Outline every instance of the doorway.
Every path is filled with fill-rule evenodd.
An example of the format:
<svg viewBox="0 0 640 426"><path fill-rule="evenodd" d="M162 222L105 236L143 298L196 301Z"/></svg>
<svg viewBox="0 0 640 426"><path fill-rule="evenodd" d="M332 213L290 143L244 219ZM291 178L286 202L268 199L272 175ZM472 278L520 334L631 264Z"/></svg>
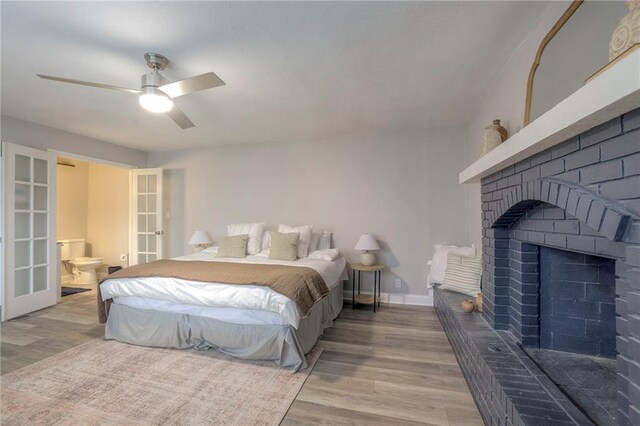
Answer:
<svg viewBox="0 0 640 426"><path fill-rule="evenodd" d="M127 165L111 163L61 152L45 151L2 141L0 145L0 174L2 178L0 189L0 299L2 321L7 320L49 307L61 301L61 288L64 274L66 283L93 285L95 295L96 282L108 272L108 267L142 263L162 258L163 237L162 226L162 169L133 169ZM84 168L88 180L84 183L69 170ZM64 215L61 220L70 219L67 227L58 230L58 214ZM63 185L67 182L69 190L58 196L58 177ZM86 228L86 232L76 235L66 232L78 225L81 230ZM62 241L68 242L63 258L71 265L63 265ZM69 261L85 257L74 264ZM69 179L64 179L66 174L74 175Z"/></svg>
<svg viewBox="0 0 640 426"><path fill-rule="evenodd" d="M57 181L56 220L56 231L60 263L59 263L61 290L61 297L71 296L83 292L92 292L96 290L98 281L106 276L110 269L128 266L129 238L129 169L119 166L78 159L71 156L58 156L56 164Z"/></svg>

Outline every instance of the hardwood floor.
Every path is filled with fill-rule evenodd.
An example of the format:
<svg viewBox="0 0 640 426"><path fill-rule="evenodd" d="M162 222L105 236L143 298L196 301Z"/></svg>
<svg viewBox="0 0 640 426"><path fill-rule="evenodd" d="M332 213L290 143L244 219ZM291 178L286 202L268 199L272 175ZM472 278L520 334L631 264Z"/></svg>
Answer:
<svg viewBox="0 0 640 426"><path fill-rule="evenodd" d="M446 336L432 307L384 306L375 314L370 310L353 310L347 305L332 328L328 329L318 343L324 351L283 421L283 425L316 424L334 425L351 424L384 425L410 425L419 424L442 425L483 425L482 421Z"/></svg>
<svg viewBox="0 0 640 426"><path fill-rule="evenodd" d="M382 307L376 314L366 309L353 310L347 305L332 328L328 329L318 344L324 351L283 421L283 425L317 424L334 425L348 424L385 425L461 425L470 426L483 424L448 341L432 308L391 305ZM2 323L0 332L1 372L4 374L101 336L104 328L97 321L94 291L64 297L59 305L16 319Z"/></svg>
<svg viewBox="0 0 640 426"><path fill-rule="evenodd" d="M66 350L88 341L104 335L104 325L98 323L96 301L96 292L94 288L92 291L63 297L61 302L54 306L8 321L3 322L0 327L0 372L4 374Z"/></svg>

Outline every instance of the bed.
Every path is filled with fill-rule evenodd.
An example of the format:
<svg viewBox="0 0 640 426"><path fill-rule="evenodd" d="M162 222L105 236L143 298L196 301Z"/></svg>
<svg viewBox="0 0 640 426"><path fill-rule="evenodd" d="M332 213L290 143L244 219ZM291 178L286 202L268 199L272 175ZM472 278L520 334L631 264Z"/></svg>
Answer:
<svg viewBox="0 0 640 426"><path fill-rule="evenodd" d="M326 291L305 308L301 310L302 303L262 285L238 285L188 279L172 276L127 276L120 278L118 274L103 281L99 288L99 305L107 314L104 339L112 339L131 344L156 347L214 349L235 357L252 360L273 360L277 365L295 370L307 368L305 356L314 346L325 329L331 326L343 307L343 281L347 279L345 259L341 256L332 261L306 258L293 261L271 260L260 254L237 259L215 258L215 252L202 252L172 259L174 266L203 264L208 268L230 267L240 271L258 268L268 269L284 267L305 268L298 271L308 271L319 276L326 285ZM305 283L299 283L297 291L306 290Z"/></svg>

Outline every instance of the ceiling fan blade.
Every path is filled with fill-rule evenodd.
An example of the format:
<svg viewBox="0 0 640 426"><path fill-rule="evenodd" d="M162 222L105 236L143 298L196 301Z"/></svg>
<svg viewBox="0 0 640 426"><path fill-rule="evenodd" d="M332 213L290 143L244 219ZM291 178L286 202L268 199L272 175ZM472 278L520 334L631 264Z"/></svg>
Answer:
<svg viewBox="0 0 640 426"><path fill-rule="evenodd" d="M194 123L174 104L171 110L167 114L171 119L183 129L187 129L190 128L195 127Z"/></svg>
<svg viewBox="0 0 640 426"><path fill-rule="evenodd" d="M211 72L201 75L163 85L157 88L166 94L171 98L174 98L198 91L225 85L226 83L219 78L215 73Z"/></svg>
<svg viewBox="0 0 640 426"><path fill-rule="evenodd" d="M126 92L134 94L138 94L142 93L140 90L134 89L125 88L117 86L103 84L83 81L52 76L37 74L37 76L43 79L75 84L93 87L100 88L108 89L118 91Z"/></svg>

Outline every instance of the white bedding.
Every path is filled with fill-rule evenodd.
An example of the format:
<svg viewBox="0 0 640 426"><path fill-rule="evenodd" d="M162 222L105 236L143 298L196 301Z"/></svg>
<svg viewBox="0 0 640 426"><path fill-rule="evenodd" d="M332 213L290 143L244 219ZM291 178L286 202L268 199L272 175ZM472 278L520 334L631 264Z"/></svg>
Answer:
<svg viewBox="0 0 640 426"><path fill-rule="evenodd" d="M217 283L210 283L171 278L148 277L144 278L109 279L102 283L100 288L103 300L118 298L117 303L140 303L140 301L122 300L131 297L150 299L184 305L192 305L219 308L233 308L243 310L254 310L277 314L285 324L289 324L297 328L301 318L294 301L264 286L242 286ZM345 258L340 257L333 261L320 260L307 258L295 261L285 261L273 260L257 255L241 259L215 258L213 253L202 252L175 258L173 260L196 260L200 261L271 264L277 264L302 267L309 267L317 271L331 290L340 281L347 279Z"/></svg>

